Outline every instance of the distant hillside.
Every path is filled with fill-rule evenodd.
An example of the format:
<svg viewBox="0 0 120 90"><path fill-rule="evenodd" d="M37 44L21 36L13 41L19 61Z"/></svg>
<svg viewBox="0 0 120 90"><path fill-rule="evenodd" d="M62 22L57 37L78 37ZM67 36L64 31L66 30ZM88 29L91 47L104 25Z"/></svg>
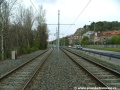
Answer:
<svg viewBox="0 0 120 90"><path fill-rule="evenodd" d="M94 25L95 27L95 32L100 31L100 32L105 31L111 30L109 31L116 30L120 30L120 22L116 21L111 22L103 21L104 22L100 21L98 22L93 22L89 25L86 25L83 27L85 31L86 30L94 31Z"/></svg>

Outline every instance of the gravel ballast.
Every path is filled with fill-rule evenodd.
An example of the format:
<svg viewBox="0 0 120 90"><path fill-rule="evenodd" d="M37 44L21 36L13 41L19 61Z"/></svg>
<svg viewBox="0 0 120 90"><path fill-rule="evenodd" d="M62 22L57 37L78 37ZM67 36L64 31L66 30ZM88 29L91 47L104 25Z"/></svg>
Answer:
<svg viewBox="0 0 120 90"><path fill-rule="evenodd" d="M60 52L58 56L57 49L54 49L54 50L49 59L45 63L38 74L34 80L31 84L29 90L74 90L79 87L83 87L92 86L89 84L94 84L94 82L88 78L87 74L86 74L71 60L61 51Z"/></svg>
<svg viewBox="0 0 120 90"><path fill-rule="evenodd" d="M15 60L8 60L0 61L0 77L6 73L12 70L26 62L32 59L40 54L46 50L40 50L26 55L23 55L19 57Z"/></svg>

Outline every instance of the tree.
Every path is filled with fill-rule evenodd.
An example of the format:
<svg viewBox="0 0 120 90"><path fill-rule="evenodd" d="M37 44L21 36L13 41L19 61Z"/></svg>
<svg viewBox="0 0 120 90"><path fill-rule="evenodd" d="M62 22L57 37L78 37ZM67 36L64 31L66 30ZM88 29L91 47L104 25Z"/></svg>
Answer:
<svg viewBox="0 0 120 90"><path fill-rule="evenodd" d="M114 36L109 40L109 44L120 44L120 36Z"/></svg>
<svg viewBox="0 0 120 90"><path fill-rule="evenodd" d="M11 12L13 5L14 7L15 1L14 0L10 2L9 2L5 0L4 0L1 6L1 12L2 16L1 14L2 19L2 23L1 27L2 25L1 30L1 37L2 41L1 44L1 48L3 48L2 53L3 54L5 54L1 56L3 57L2 60L4 57L5 55L5 59L6 58L10 57L10 45L11 47L10 42L11 44L10 39L10 29L9 31L10 27L10 24ZM12 7L11 5L12 3Z"/></svg>
<svg viewBox="0 0 120 90"><path fill-rule="evenodd" d="M92 22L91 25L88 25L88 29L87 30L93 31L94 29L94 24L95 26L95 31L98 32L96 31L101 31L114 30L120 30L120 22L116 21L111 22L103 21L104 22L98 21L100 22ZM85 25L83 28L85 28L87 26Z"/></svg>
<svg viewBox="0 0 120 90"><path fill-rule="evenodd" d="M47 26L45 22L45 11L41 5L40 7L39 12L37 16L35 16L34 11L32 8L33 7L25 8L22 4L18 5L19 3L16 6L15 4L17 0L4 0L4 2L1 7L2 7L1 10L0 15L2 18L2 23L0 21L0 28L4 29L3 30L4 42L4 46L5 56L6 58L10 58L12 49L13 50L17 50L18 54L20 55L29 53L33 51L35 51L41 49L46 49L47 47L47 41L48 37ZM33 27L34 25L34 29L33 31ZM13 10L11 9L14 8ZM0 43L1 45L1 40ZM15 5L15 9L14 7ZM3 25L1 24L3 23Z"/></svg>
<svg viewBox="0 0 120 90"><path fill-rule="evenodd" d="M24 20L23 18L24 27L23 25L24 29L24 33L26 41L25 40L26 43L25 44L27 45L27 49L29 53L30 51L31 45L33 44L33 40L32 29L33 24L35 19L34 16L32 7L31 7L27 9L26 8L24 15Z"/></svg>
<svg viewBox="0 0 120 90"><path fill-rule="evenodd" d="M60 39L60 45L63 46L65 45L65 38L64 37Z"/></svg>
<svg viewBox="0 0 120 90"><path fill-rule="evenodd" d="M42 6L39 6L39 10L38 14L36 18L38 26L37 29L37 33L38 31L37 37L39 41L39 49L46 49L47 47L48 42L47 44L48 36L48 30L47 32L48 28L47 30L47 24L45 22L45 11Z"/></svg>
<svg viewBox="0 0 120 90"><path fill-rule="evenodd" d="M87 45L89 41L89 39L86 35L82 40L81 44L83 45Z"/></svg>
<svg viewBox="0 0 120 90"><path fill-rule="evenodd" d="M68 46L69 44L69 40L67 36L65 38L65 46Z"/></svg>
<svg viewBox="0 0 120 90"><path fill-rule="evenodd" d="M44 24L41 26L39 25L37 29L38 31L39 37L38 35L39 43L39 49L46 49L47 47L48 42L47 44L48 35L47 30L47 26L48 25Z"/></svg>

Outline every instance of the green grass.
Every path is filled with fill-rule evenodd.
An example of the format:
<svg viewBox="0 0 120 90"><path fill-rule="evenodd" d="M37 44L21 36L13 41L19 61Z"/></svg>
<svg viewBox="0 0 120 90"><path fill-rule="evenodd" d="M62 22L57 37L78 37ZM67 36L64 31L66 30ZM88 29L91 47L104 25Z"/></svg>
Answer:
<svg viewBox="0 0 120 90"><path fill-rule="evenodd" d="M95 49L102 50L115 51L120 52L120 48L102 48L90 47L86 47L88 48Z"/></svg>

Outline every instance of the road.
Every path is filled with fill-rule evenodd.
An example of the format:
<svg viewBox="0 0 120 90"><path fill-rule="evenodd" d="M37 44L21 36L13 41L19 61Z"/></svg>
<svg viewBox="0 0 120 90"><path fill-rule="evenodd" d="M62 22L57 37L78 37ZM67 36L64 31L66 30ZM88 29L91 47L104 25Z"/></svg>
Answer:
<svg viewBox="0 0 120 90"><path fill-rule="evenodd" d="M85 50L89 50L94 51L107 53L111 54L120 55L120 52L111 51L103 50L92 49L86 48L82 48Z"/></svg>

